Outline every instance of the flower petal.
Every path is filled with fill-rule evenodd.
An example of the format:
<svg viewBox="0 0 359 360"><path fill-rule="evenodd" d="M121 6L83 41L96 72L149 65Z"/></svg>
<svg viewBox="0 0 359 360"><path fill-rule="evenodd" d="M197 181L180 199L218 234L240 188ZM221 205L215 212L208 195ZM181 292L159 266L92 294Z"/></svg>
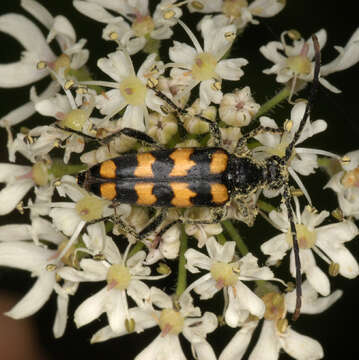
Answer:
<svg viewBox="0 0 359 360"><path fill-rule="evenodd" d="M131 75L134 75L134 71L132 63L129 57L125 55L123 51L117 51L107 55L107 58L100 58L97 63L98 67L109 76L117 82L121 82L125 78Z"/></svg>
<svg viewBox="0 0 359 360"><path fill-rule="evenodd" d="M298 333L290 328L288 328L286 336L281 338L281 343L283 348L289 355L295 359L300 360L314 360L323 358L324 354L323 349L319 342L307 336L302 335Z"/></svg>
<svg viewBox="0 0 359 360"><path fill-rule="evenodd" d="M94 295L86 299L76 310L74 314L74 320L77 327L80 327L87 324L100 317L100 316L105 310L105 304L108 294L107 288L104 288L98 292Z"/></svg>
<svg viewBox="0 0 359 360"><path fill-rule="evenodd" d="M252 335L258 324L258 321L250 321L252 322L245 323L241 329L237 332L226 346L220 355L218 360L241 360L245 353L252 337Z"/></svg>
<svg viewBox="0 0 359 360"><path fill-rule="evenodd" d="M35 273L35 274L39 273L39 269L45 261L53 256L54 251L41 247L36 246L30 243L22 241L16 241L12 242L8 242L0 243L0 265L30 271Z"/></svg>
<svg viewBox="0 0 359 360"><path fill-rule="evenodd" d="M193 351L194 349L195 358L199 360L215 360L217 359L215 354L212 348L208 342L206 341L201 341L203 342L196 343L192 343Z"/></svg>
<svg viewBox="0 0 359 360"><path fill-rule="evenodd" d="M176 360L186 360L181 347L178 336L170 334L163 336L160 334L143 350L135 357L135 360L169 360L167 359Z"/></svg>
<svg viewBox="0 0 359 360"><path fill-rule="evenodd" d="M67 317L68 317L67 313L69 300L68 296L64 296L58 295L57 298L57 310L55 319L53 327L53 331L55 338L59 338L60 337L64 334L67 322Z"/></svg>
<svg viewBox="0 0 359 360"><path fill-rule="evenodd" d="M55 272L51 272L44 270L36 281L32 288L30 290L12 309L5 314L15 319L20 319L31 315L38 311L47 301L52 293L55 282Z"/></svg>
<svg viewBox="0 0 359 360"><path fill-rule="evenodd" d="M248 8L253 15L261 17L270 17L274 16L282 10L285 6L285 2L278 0L254 0L248 7Z"/></svg>
<svg viewBox="0 0 359 360"><path fill-rule="evenodd" d="M318 294L315 290L310 284L309 281L305 281L302 285L302 302L301 313L310 314L317 314L322 312L326 310L342 296L343 292L339 290L334 291L333 293L327 296L323 297L318 297ZM294 313L296 305L296 290L286 294L285 299L286 304L288 312Z"/></svg>
<svg viewBox="0 0 359 360"><path fill-rule="evenodd" d="M25 179L27 180L18 181L12 184L8 184L5 188L0 191L0 215L4 215L9 213L13 210L26 194L34 185L33 180L31 179Z"/></svg>
<svg viewBox="0 0 359 360"><path fill-rule="evenodd" d="M210 258L206 255L194 249L188 249L185 254L186 261L186 265L185 266L187 270L193 273L198 273L200 270L197 268L209 270L212 262Z"/></svg>
<svg viewBox="0 0 359 360"><path fill-rule="evenodd" d="M264 320L262 329L257 343L249 357L249 360L277 360L279 356L280 347L281 347L275 332L275 323L272 321Z"/></svg>
<svg viewBox="0 0 359 360"><path fill-rule="evenodd" d="M46 8L36 1L30 0L21 0L21 7L27 11L29 13L48 29L50 29L53 23L53 17L51 14Z"/></svg>
<svg viewBox="0 0 359 360"><path fill-rule="evenodd" d="M237 58L235 59L231 59L221 60L216 66L215 70L218 75L223 79L231 80L235 81L240 80L244 73L241 67L247 65L248 63L247 59L241 58Z"/></svg>
<svg viewBox="0 0 359 360"><path fill-rule="evenodd" d="M174 41L174 46L170 47L169 50L169 56L172 61L178 64L185 65L192 67L194 61L197 54L196 50L192 47L184 43L178 42L179 41Z"/></svg>

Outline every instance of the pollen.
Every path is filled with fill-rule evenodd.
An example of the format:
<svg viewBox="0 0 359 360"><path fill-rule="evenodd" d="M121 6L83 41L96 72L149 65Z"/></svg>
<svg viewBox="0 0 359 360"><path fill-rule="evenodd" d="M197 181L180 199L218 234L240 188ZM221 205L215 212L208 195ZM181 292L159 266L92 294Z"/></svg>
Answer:
<svg viewBox="0 0 359 360"><path fill-rule="evenodd" d="M125 99L128 104L135 106L145 105L145 99L147 91L146 87L138 77L132 75L122 80L119 86L120 91L122 95Z"/></svg>
<svg viewBox="0 0 359 360"><path fill-rule="evenodd" d="M302 224L296 224L297 239L298 241L299 248L304 249L309 249L313 247L315 245L317 236L315 230L313 231L309 230L308 227ZM286 235L286 240L290 246L294 246L293 245L292 233L289 231Z"/></svg>
<svg viewBox="0 0 359 360"><path fill-rule="evenodd" d="M203 81L218 77L215 71L215 68L217 64L217 62L213 55L209 53L204 52L204 53L199 54L195 59L194 63L192 67L192 76L198 81Z"/></svg>
<svg viewBox="0 0 359 360"><path fill-rule="evenodd" d="M159 320L159 326L161 330L162 334L160 335L165 336L168 334L177 335L182 331L184 324L184 319L181 314L177 311L173 309L164 309L161 313Z"/></svg>
<svg viewBox="0 0 359 360"><path fill-rule="evenodd" d="M123 290L127 289L131 280L131 275L129 270L125 265L121 264L113 264L108 270L107 274L107 278L108 288L109 290L114 288L119 290Z"/></svg>
<svg viewBox="0 0 359 360"><path fill-rule="evenodd" d="M238 280L238 269L234 269L232 264L228 263L216 262L211 267L210 272L213 279L216 280L217 284L216 286L220 289L226 286L235 286Z"/></svg>

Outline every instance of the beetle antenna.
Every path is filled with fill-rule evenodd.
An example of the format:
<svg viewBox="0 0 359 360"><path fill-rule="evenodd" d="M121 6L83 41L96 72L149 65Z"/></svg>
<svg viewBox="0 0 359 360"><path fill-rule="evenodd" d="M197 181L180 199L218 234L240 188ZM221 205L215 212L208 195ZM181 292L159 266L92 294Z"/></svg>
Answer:
<svg viewBox="0 0 359 360"><path fill-rule="evenodd" d="M313 79L313 83L311 87L309 96L308 100L303 117L300 123L299 127L294 136L291 142L286 149L284 160L287 162L292 155L295 145L299 138L304 128L311 111L312 105L316 94L319 87L319 76L321 60L320 48L317 36L313 34L312 39L314 47L315 57L315 63Z"/></svg>
<svg viewBox="0 0 359 360"><path fill-rule="evenodd" d="M290 229L292 237L296 272L296 305L294 313L292 318L294 322L299 316L302 303L302 285L301 266L299 252L298 238L294 220L294 216L290 201L292 199L289 186L288 181L284 187L283 197L285 205L287 209L288 218L290 225ZM301 134L309 117L314 99L319 86L319 77L321 58L319 42L317 38L313 33L312 37L315 54L315 64L312 87L311 87L309 96L304 113L298 128L291 142L286 149L284 159L285 163L288 162L293 152L295 145Z"/></svg>

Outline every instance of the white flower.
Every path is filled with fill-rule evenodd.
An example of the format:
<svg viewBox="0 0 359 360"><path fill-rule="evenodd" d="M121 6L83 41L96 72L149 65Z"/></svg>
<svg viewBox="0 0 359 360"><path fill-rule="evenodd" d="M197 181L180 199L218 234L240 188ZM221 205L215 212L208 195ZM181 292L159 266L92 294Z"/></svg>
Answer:
<svg viewBox="0 0 359 360"><path fill-rule="evenodd" d="M302 360L312 360L321 359L324 355L323 348L317 341L299 333L288 327L288 323L285 318L287 310L291 312L295 310L295 301L296 295L294 291L284 296L276 292L268 293L262 297L266 304L266 310L263 324L259 338L254 348L249 357L250 360L264 359L277 359L282 348L288 354L295 359ZM245 353L250 342L255 329L258 325L259 321L252 321L248 320L241 324L241 328L234 336L219 356L219 360L241 360ZM302 313L315 314L321 313L328 308L341 297L342 291L338 290L326 297L318 298L318 295L308 282L304 282L302 287L303 291L303 302Z"/></svg>
<svg viewBox="0 0 359 360"><path fill-rule="evenodd" d="M353 222L347 221L321 226L319 226L329 214L326 210L319 213L311 212L309 206L305 208L301 215L298 202L296 202L295 220L301 265L301 272L306 274L306 278L316 291L324 296L330 294L330 283L327 276L316 264L313 252L322 258L328 264L335 263L339 265L339 273L343 276L349 278L354 278L359 275L359 267L357 262L351 253L344 245L344 243L353 239L358 233L358 229ZM288 230L290 226L286 210L283 206L283 212L271 211L268 215L276 228L280 229L283 233L274 237L260 246L263 253L270 256L267 261L267 265L272 265L283 258L288 250L291 250L290 263L290 272L294 278L296 270L295 268L294 255L292 248L292 238L291 234Z"/></svg>
<svg viewBox="0 0 359 360"><path fill-rule="evenodd" d="M229 303L225 315L226 322L231 326L236 326L241 317L245 311L248 316L248 312L259 317L263 316L265 309L263 301L248 288L242 281L250 281L262 279L267 280L273 279L273 274L268 267L258 267L256 258L250 253L238 260L234 260L235 250L235 242L227 241L224 245L220 245L213 236L206 241L206 248L209 256L205 255L194 249L188 249L185 254L187 261L186 268L193 273L198 273L202 269L207 270L207 273L195 281L188 287L186 291L194 289L196 293L200 294L200 299L207 299L211 298L219 291L223 289L227 291ZM239 313L239 309L244 310Z"/></svg>
<svg viewBox="0 0 359 360"><path fill-rule="evenodd" d="M129 307L127 297L131 297L139 307L149 295L150 290L142 280L150 280L162 278L167 275L151 276L151 268L142 265L147 254L141 250L129 258L128 255L131 245L128 245L123 255L119 251L116 245L110 237L106 237L105 245L102 254L106 260L98 261L90 259L84 259L80 262L81 272L74 269L64 269L62 276L73 281L106 281L107 285L101 290L84 301L76 310L74 316L76 325L80 327L98 318L102 313L106 312L111 330L115 333L120 332L125 322L130 320L128 311Z"/></svg>
<svg viewBox="0 0 359 360"><path fill-rule="evenodd" d="M53 202L50 204L51 208L49 215L52 219L54 226L66 235L70 237L69 242L59 255L60 259L73 244L74 244L82 230L85 226L87 222L98 221L104 217L114 216L114 209L109 208L110 201L90 195L76 184L76 180L70 176L66 175L62 177L61 184L56 189L62 197L68 196L74 202ZM116 207L116 213L120 216L127 216L130 210L130 205L123 204Z"/></svg>
<svg viewBox="0 0 359 360"><path fill-rule="evenodd" d="M350 161L348 165L343 165L343 170L335 174L326 185L325 188L330 188L336 192L340 208L343 212L343 216L352 216L357 219L359 219L359 150L357 150L346 154L345 157L349 157Z"/></svg>
<svg viewBox="0 0 359 360"><path fill-rule="evenodd" d="M110 87L114 89L109 91L104 94L97 97L96 104L102 114L108 115L97 126L106 127L112 117L125 108L123 116L117 122L117 129L129 127L142 131L146 130L148 118L148 111L147 107L162 114L161 107L163 101L156 96L153 90L146 88L148 78L152 77L156 78L163 73L163 63L155 60L156 54L149 55L139 69L137 75L134 70L131 58L124 52L119 50L109 54L107 58L102 58L98 60L98 67L117 82L112 82L92 81L86 83L97 85Z"/></svg>
<svg viewBox="0 0 359 360"><path fill-rule="evenodd" d="M297 34L290 31L282 32L281 42L273 41L264 46L260 46L260 51L266 58L274 63L272 67L263 71L265 74L276 74L276 80L280 83L286 83L292 79L300 79L309 82L313 80L314 64L312 60L315 53L312 38L306 41ZM341 91L329 83L324 77L334 72L343 70L356 64L359 60L359 29L357 29L350 39L345 48L336 47L339 53L338 57L328 64L321 66L319 82L331 91L337 93ZM316 33L321 50L324 46L327 38L326 30L322 29ZM285 40L285 35L289 35L293 39L293 45L288 45Z"/></svg>
<svg viewBox="0 0 359 360"><path fill-rule="evenodd" d="M178 129L177 121L174 115L170 113L171 114L165 115L165 116L155 112L150 112L148 120L148 132L147 130L148 135L155 139L161 144L165 144L169 142L173 136L177 133Z"/></svg>
<svg viewBox="0 0 359 360"><path fill-rule="evenodd" d="M24 166L12 164L6 164L4 163L0 164L0 183L4 183L6 184L4 188L0 190L0 215L4 215L10 213L18 204L31 188L37 185L45 187L48 183L49 178L48 173L48 168L44 162L40 161L31 166Z"/></svg>
<svg viewBox="0 0 359 360"><path fill-rule="evenodd" d="M7 241L0 244L0 265L29 271L37 280L29 292L6 314L15 319L20 319L31 315L38 311L48 300L54 290L57 295L57 311L53 328L54 336L61 337L65 330L67 319L67 311L69 296L74 294L77 289L77 282L65 281L62 286L58 282L59 271L64 265L61 261L53 262L58 254L58 250L51 250L43 246L28 242L28 240L45 240L59 247L66 238L56 231L50 222L42 219L39 221L35 221L33 226L24 224L8 225L0 227L0 238Z"/></svg>
<svg viewBox="0 0 359 360"><path fill-rule="evenodd" d="M198 242L197 247L201 248L205 245L209 238L219 234L223 231L222 227L220 223L215 223L213 224L185 224L185 231L187 235L192 236L196 238ZM188 219L208 219L210 212L209 208L197 207L199 208L187 209L185 212L185 217Z"/></svg>
<svg viewBox="0 0 359 360"><path fill-rule="evenodd" d="M148 4L148 0L144 1L135 0L135 1L126 0L119 2L115 0L109 0L105 2L93 0L75 0L73 3L76 9L85 15L97 21L107 24L103 32L104 39L109 40L117 40L130 55L134 54L144 48L147 43L151 44L151 40L161 40L170 38L173 33L171 27L176 24L176 19L182 15L181 9L173 4L175 0L163 0L158 4L152 18L149 12ZM106 10L110 10L121 16L115 16Z"/></svg>
<svg viewBox="0 0 359 360"><path fill-rule="evenodd" d="M21 6L31 14L43 25L50 31L46 40L38 27L25 17L17 14L7 14L0 17L0 31L4 32L17 39L25 49L22 53L21 59L17 62L0 65L0 87L4 87L9 88L23 86L36 82L50 74L49 68L56 73L62 68L68 76L71 69L79 69L85 64L88 58L88 50L83 49L86 40L82 39L76 43L76 34L70 22L64 17L60 15L54 18L43 6L33 0L21 0ZM0 119L0 126L12 126L31 116L35 111L33 102L29 102L12 111ZM59 86L56 81L52 81L39 97L46 98L53 95L59 91ZM61 50L62 54L58 57L52 51L48 43L52 41L55 37ZM38 64L47 64L47 66L41 66Z"/></svg>
<svg viewBox="0 0 359 360"><path fill-rule="evenodd" d="M282 10L285 5L285 1L277 0L257 0L253 1L248 5L248 0L201 0L199 1L191 1L188 3L188 7L191 12L197 11L203 13L221 12L222 14L214 16L214 19L223 21L221 22L234 23L239 30L243 31L244 27L249 23L256 24L260 22L252 18L253 16L262 17L270 17L274 16Z"/></svg>
<svg viewBox="0 0 359 360"><path fill-rule="evenodd" d="M220 27L216 26L212 19L207 18L201 22L201 32L204 39L204 45L203 49L189 28L182 22L178 20L192 41L194 47L175 41L174 46L169 49L169 57L175 63L169 64L173 67L180 68L175 72L171 71L171 77L180 82L187 83L187 87L186 92L190 92L196 85L200 83L200 107L205 108L212 102L219 104L223 95L220 89L222 79L237 81L242 77L243 73L241 67L247 64L247 60L240 58L220 60L230 48L235 38L236 30L235 25L227 25Z"/></svg>
<svg viewBox="0 0 359 360"><path fill-rule="evenodd" d="M285 131L283 135L277 134L272 134L268 132L258 135L255 137L262 145L254 149L254 155L262 159L272 155L276 155L280 157L284 156L287 147L292 140L299 126L305 111L306 103L300 102L293 106L290 118L292 125L290 131ZM324 150L309 148L295 147L294 156L290 159L288 169L289 173L297 183L310 203L310 198L300 179L296 173L303 175L308 175L314 173L319 166L317 162L317 154L338 158L340 157ZM327 127L326 121L320 119L311 122L309 118L296 144L297 145L318 133L324 131ZM277 128L276 121L264 116L260 118L260 124L266 127ZM265 189L264 194L269 197L276 196L278 191L269 191Z"/></svg>
<svg viewBox="0 0 359 360"><path fill-rule="evenodd" d="M252 119L259 109L260 105L255 102L251 94L251 89L247 86L240 90L238 88L231 93L225 93L221 101L219 109L219 113L221 120L225 122L227 125L240 127L248 125Z"/></svg>
<svg viewBox="0 0 359 360"><path fill-rule="evenodd" d="M178 301L179 310L174 307L172 300L169 296L160 290L152 287L150 299L152 303L163 310L154 312L161 332L141 353L136 356L135 360L165 360L169 359L178 360L185 360L186 358L183 353L179 339L180 332L191 344L194 358L201 360L215 360L216 358L213 350L206 340L207 333L213 332L217 326L217 318L213 313L207 312L201 317L200 309L193 307L192 300L188 293L182 294Z"/></svg>

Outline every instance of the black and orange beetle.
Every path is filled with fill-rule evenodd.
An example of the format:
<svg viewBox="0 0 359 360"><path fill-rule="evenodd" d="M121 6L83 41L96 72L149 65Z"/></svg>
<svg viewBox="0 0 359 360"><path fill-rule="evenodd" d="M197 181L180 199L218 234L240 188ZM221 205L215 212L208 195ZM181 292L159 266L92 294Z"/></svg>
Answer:
<svg viewBox="0 0 359 360"><path fill-rule="evenodd" d="M247 140L262 132L273 132L280 133L286 130L262 127L258 127L240 139L233 154L222 148L219 128L217 124L203 117L199 118L209 123L211 132L215 140L215 147L164 149L146 134L129 128L122 129L119 133L123 134L160 149L141 153L127 153L95 165L77 176L78 184L90 192L117 203L125 203L160 208L160 212L149 225L135 236L140 239L152 232L162 223L166 216L166 209L170 207L183 208L198 206L211 207L213 217L208 221L198 220L198 223L214 223L226 216L226 205L233 199L238 199L242 203L255 192L263 188L276 190L283 188L282 199L287 209L292 234L296 268L296 285L297 299L296 308L293 318L295 319L299 316L301 304L301 275L298 242L292 207L289 185L288 163L293 153L295 144L299 138L309 116L315 92L319 85L320 55L318 40L313 35L313 42L316 50L313 83L304 114L294 138L287 147L283 158L275 155L261 161L256 160L246 146ZM180 108L155 88L155 84L148 85L181 116L186 114L186 110ZM178 221L187 221L182 218Z"/></svg>

